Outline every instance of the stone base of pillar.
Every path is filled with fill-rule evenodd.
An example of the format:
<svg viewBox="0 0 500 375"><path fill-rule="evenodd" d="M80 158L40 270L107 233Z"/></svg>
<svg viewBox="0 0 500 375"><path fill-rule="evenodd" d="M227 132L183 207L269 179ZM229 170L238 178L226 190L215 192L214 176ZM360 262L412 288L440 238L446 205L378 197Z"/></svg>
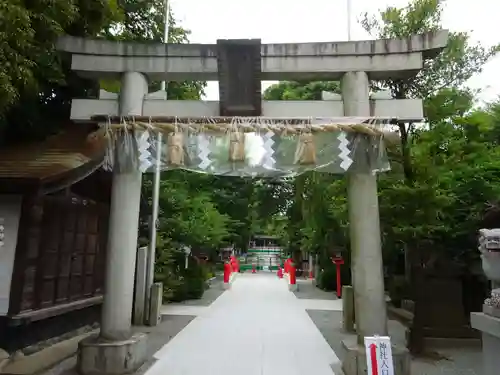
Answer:
<svg viewBox="0 0 500 375"><path fill-rule="evenodd" d="M343 322L343 330L350 333L355 332L355 323L354 300L354 291L352 286L346 285L342 287L342 300Z"/></svg>
<svg viewBox="0 0 500 375"><path fill-rule="evenodd" d="M482 346L483 368L483 375L497 375L500 364L500 360L499 356L500 350L500 318L484 313L474 312L476 313L471 313L471 326L476 329L482 332Z"/></svg>
<svg viewBox="0 0 500 375"><path fill-rule="evenodd" d="M342 345L345 351L345 355L343 363L343 371L345 375L367 375L367 363L365 347L358 344L357 342L357 338L353 337L342 341ZM411 359L409 352L406 348L396 345L392 345L392 349L394 368L394 375L410 375L411 371L410 367Z"/></svg>
<svg viewBox="0 0 500 375"><path fill-rule="evenodd" d="M127 340L119 341L111 341L107 342L101 339L96 335L88 337L80 342L77 363L77 370L82 375L110 375L131 374L138 370L147 360L147 335L143 333L137 333Z"/></svg>
<svg viewBox="0 0 500 375"><path fill-rule="evenodd" d="M298 288L297 284L288 284L288 290L292 292L297 291L298 289Z"/></svg>

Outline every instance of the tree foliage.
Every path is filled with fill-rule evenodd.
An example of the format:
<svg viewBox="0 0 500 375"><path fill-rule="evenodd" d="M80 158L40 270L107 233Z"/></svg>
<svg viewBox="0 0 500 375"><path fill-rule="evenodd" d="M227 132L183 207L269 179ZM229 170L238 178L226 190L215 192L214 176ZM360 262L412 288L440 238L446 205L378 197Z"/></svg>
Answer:
<svg viewBox="0 0 500 375"><path fill-rule="evenodd" d="M395 272L402 272L396 261L408 247L421 251L428 250L434 255L440 254L463 264L475 257L477 230L484 225L488 210L497 210L499 191L497 181L500 168L498 156L498 131L500 124L500 101L485 108L475 108L476 92L466 86L467 80L480 71L485 63L498 51L498 46L484 46L472 43L467 33L452 33L447 46L437 58L424 60L424 69L414 78L374 82L374 89L390 89L395 99L408 98L423 98L427 124L421 125L400 123L399 127L402 145L388 149L393 170L379 176L379 196L384 256L388 267ZM312 173L295 179L292 184L295 199L291 202L288 217L290 249L315 252L321 255L330 254L335 245L349 248L346 180ZM364 14L362 25L374 38L406 38L412 35L441 29L443 2L435 0L413 0L403 8L389 7L374 15ZM265 97L282 100L320 98L311 94L310 83L283 82L266 89Z"/></svg>
<svg viewBox="0 0 500 375"><path fill-rule="evenodd" d="M266 89L264 96L264 100L321 100L323 91L338 93L340 92L340 86L339 82L331 81L308 81L302 82L288 81L284 81L277 84L273 85Z"/></svg>
<svg viewBox="0 0 500 375"><path fill-rule="evenodd" d="M97 90L94 83L79 78L70 72L68 59L57 53L55 49L55 42L58 36L64 34L95 37L112 24L120 19L122 13L115 1L99 0L50 0L30 2L13 0L0 3L0 145L13 142L41 138L67 124L70 111L70 102L72 97L84 97Z"/></svg>
<svg viewBox="0 0 500 375"><path fill-rule="evenodd" d="M54 49L54 42L58 36L64 33L70 33L83 36L96 34L107 24L112 20L118 18L118 10L115 2L102 0L65 0L28 2L19 0L1 1L0 6L1 19L0 29L0 115L20 99L22 94L26 94L30 91L35 92L47 83L59 83L64 78L61 73L61 63L57 54Z"/></svg>
<svg viewBox="0 0 500 375"><path fill-rule="evenodd" d="M70 59L55 50L55 42L60 35L67 34L74 36L139 41L162 41L164 28L163 0L50 0L30 2L12 0L0 4L0 108L0 147L8 143L21 142L30 139L42 139L48 135L65 127L69 120L71 99L77 97L97 97L99 87L115 92L119 92L119 82L95 81L83 79L70 70ZM199 99L205 86L204 82L169 82L168 97L172 99ZM188 43L189 31L179 27L172 13L169 14L169 43ZM151 82L150 92L160 89L160 82Z"/></svg>
<svg viewBox="0 0 500 375"><path fill-rule="evenodd" d="M480 72L487 61L499 51L499 45L485 47L480 44L471 43L469 34L465 32L450 32L448 43L444 51L435 58L429 58L424 61L424 67L416 77L396 81L392 80L379 84L383 87L389 87L392 91L395 98L405 98L409 97L422 98L438 94L442 89L459 88L464 84L474 75ZM381 39L390 38L406 38L415 35L442 30L442 17L445 0L413 0L406 6L401 8L389 7L372 16L365 12L360 24L372 37Z"/></svg>
<svg viewBox="0 0 500 375"><path fill-rule="evenodd" d="M454 99L463 102L470 98L471 92L463 86L474 74L480 73L485 63L499 51L500 45L485 47L480 44L472 44L468 32L450 32L449 38L446 48L437 57L425 59L423 68L417 76L404 79L391 80L375 83L374 89L387 88L392 92L393 97L397 99L414 98L424 98L433 109L437 107L430 102L436 99L443 99L443 94L454 92ZM411 36L436 31L442 29L442 14L445 0L413 0L406 6L401 8L389 7L375 15L364 14L361 23L364 29L372 36L376 38L407 38ZM412 171L410 139L415 125L399 122L400 131L404 173L408 183L412 182L414 176ZM434 120L431 113L430 120ZM426 107L424 113L427 115Z"/></svg>

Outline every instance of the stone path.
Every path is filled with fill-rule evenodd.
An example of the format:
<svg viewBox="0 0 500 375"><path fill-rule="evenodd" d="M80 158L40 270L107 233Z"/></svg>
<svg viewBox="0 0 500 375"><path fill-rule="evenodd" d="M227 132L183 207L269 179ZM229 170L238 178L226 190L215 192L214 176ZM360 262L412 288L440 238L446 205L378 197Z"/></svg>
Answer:
<svg viewBox="0 0 500 375"><path fill-rule="evenodd" d="M207 291L201 300L188 301L164 306L162 323L158 326L136 328L149 333L147 354L151 359L134 375L174 375L209 374L242 373L242 375L267 374L272 371L276 375L315 374L335 374L324 365L325 357L338 366L337 355L342 359L341 341L352 335L342 332L341 300L336 300L334 293L322 291L314 287L310 281L298 280L299 291L293 293L287 292L284 280L278 280L272 274L240 275L232 290L222 294L221 285L215 285ZM481 375L481 348L439 349L438 351L448 359L440 361L412 359L412 375ZM75 375L76 357L71 357L42 375ZM394 342L404 346L404 329L399 322L389 320L389 331ZM314 351L320 349L323 355L309 358L311 351L307 346L310 342ZM325 349L325 343L319 339L317 329L321 333L333 350ZM322 361L319 370L311 366L312 359ZM305 310L311 319L304 321ZM290 366L286 366L287 361L292 361ZM220 320L224 324L218 324L215 320Z"/></svg>
<svg viewBox="0 0 500 375"><path fill-rule="evenodd" d="M299 300L288 290L285 281L279 279L273 274L239 274L230 290L221 295L213 304L207 307L181 306L164 306L163 315L198 315L190 324L155 354L156 361L153 366L146 371L146 375L227 375L231 374L248 375L295 375L309 373L316 375L334 375L332 368L340 367L339 360L308 315L305 309L317 309L333 311L339 311L340 301L332 300Z"/></svg>

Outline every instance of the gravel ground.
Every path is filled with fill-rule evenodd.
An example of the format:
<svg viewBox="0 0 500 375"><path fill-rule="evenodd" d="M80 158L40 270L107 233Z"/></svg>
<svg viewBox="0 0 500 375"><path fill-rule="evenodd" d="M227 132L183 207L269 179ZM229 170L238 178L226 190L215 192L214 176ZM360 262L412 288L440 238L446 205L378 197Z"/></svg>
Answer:
<svg viewBox="0 0 500 375"><path fill-rule="evenodd" d="M147 354L150 360L135 373L139 375L143 374L155 361L153 357L154 354L174 337L192 321L196 317L190 316L163 316L162 321L157 327L137 327L136 330L141 332L148 333L148 345ZM72 356L40 375L78 375L75 369L76 365L76 356Z"/></svg>
<svg viewBox="0 0 500 375"><path fill-rule="evenodd" d="M412 358L412 375L482 375L481 365L482 361L480 348L472 347L464 347L462 348L442 348L438 349L439 355L447 359L439 360L432 360L420 358ZM345 339L355 335L345 333L342 328L342 312L332 311L308 310L307 312L328 343L342 361L344 354L341 342ZM335 299L337 298L334 292L326 292L315 287L310 281L302 280L297 280L298 286L298 290L295 294L297 298L310 299ZM402 324L394 320L389 320L388 324L389 328L389 333L394 343L402 346L406 345L405 333L406 329Z"/></svg>
<svg viewBox="0 0 500 375"><path fill-rule="evenodd" d="M412 375L482 375L481 362L481 348L475 348L465 347L461 348L438 349L439 354L446 358L438 361L419 358L412 358ZM328 311L308 310L309 315L326 340L342 361L344 354L342 347L341 341L353 335L345 333L342 329L342 313L335 311ZM405 327L398 322L393 320L389 320L389 333L394 344L405 345Z"/></svg>
<svg viewBox="0 0 500 375"><path fill-rule="evenodd" d="M297 279L297 291L294 292L295 296L300 299L308 299L331 300L336 300L337 298L335 292L327 292L318 288L313 284L312 280Z"/></svg>

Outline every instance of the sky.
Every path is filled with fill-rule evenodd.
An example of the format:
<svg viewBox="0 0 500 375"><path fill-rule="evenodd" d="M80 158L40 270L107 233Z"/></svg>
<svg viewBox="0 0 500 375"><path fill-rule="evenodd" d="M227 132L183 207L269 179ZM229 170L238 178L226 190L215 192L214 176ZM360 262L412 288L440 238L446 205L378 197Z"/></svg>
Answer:
<svg viewBox="0 0 500 375"><path fill-rule="evenodd" d="M191 31L190 42L195 43L215 43L217 39L236 39L259 38L265 43L333 42L347 40L347 0L209 0L170 0L170 6L181 26ZM490 46L500 42L498 14L500 14L500 2L493 0L448 0L443 15L443 27L452 31L470 31L473 42L480 42L485 46ZM351 40L370 40L369 35L362 29L358 22L363 12L374 13L389 6L401 7L407 4L409 0L351 0ZM470 80L469 86L483 90L479 101L492 101L500 95L500 55L485 65L483 72ZM218 100L218 82L209 82L206 91L206 100ZM263 90L273 82L263 82Z"/></svg>

